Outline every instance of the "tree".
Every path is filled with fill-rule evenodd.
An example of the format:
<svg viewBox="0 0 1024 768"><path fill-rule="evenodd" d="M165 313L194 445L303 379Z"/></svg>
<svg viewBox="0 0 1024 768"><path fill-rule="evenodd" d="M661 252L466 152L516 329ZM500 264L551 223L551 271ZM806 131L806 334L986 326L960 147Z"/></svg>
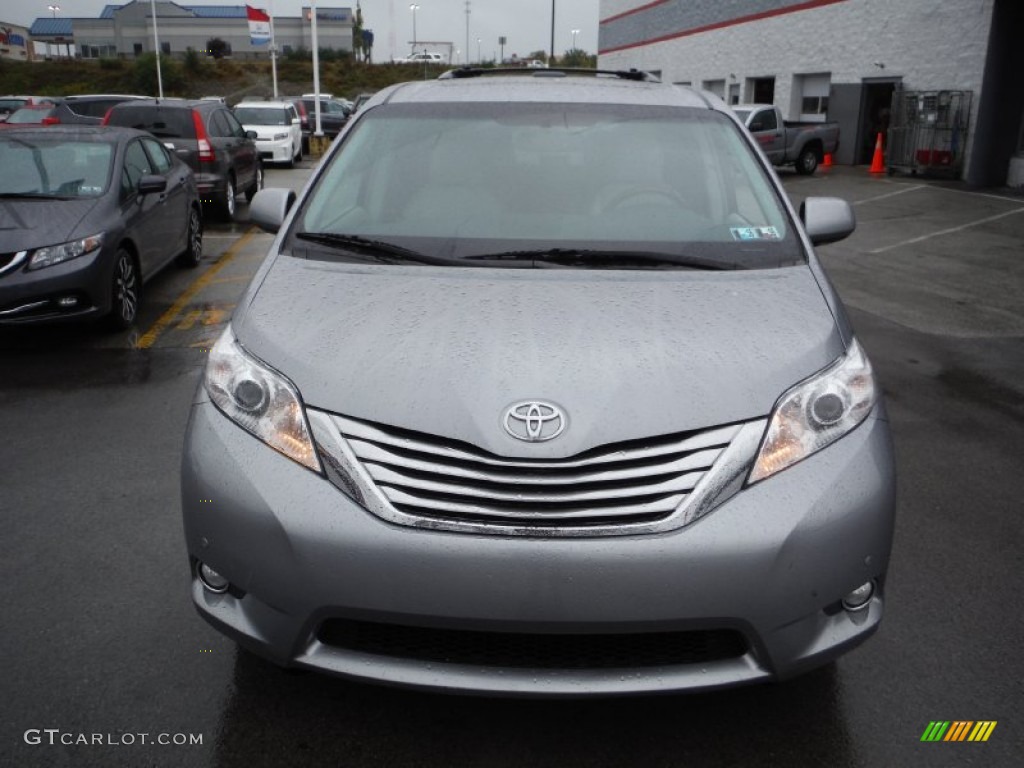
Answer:
<svg viewBox="0 0 1024 768"><path fill-rule="evenodd" d="M132 75L135 89L140 93L156 95L159 91L159 84L156 67L156 53L148 52L139 56L135 61ZM161 76L164 94L180 93L184 91L186 84L186 79L179 63L168 56L161 56Z"/></svg>
<svg viewBox="0 0 1024 768"><path fill-rule="evenodd" d="M585 50L578 48L574 48L565 52L561 60L561 65L565 67L574 68L596 68L597 60L596 55L588 54Z"/></svg>
<svg viewBox="0 0 1024 768"><path fill-rule="evenodd" d="M216 59L220 59L231 53L230 45L225 41L220 38L215 37L208 40L206 44L206 54Z"/></svg>

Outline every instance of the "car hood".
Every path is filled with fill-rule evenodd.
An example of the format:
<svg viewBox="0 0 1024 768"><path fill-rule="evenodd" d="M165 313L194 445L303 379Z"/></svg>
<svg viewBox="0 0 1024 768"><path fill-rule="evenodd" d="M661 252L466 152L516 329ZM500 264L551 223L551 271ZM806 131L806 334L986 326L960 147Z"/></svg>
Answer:
<svg viewBox="0 0 1024 768"><path fill-rule="evenodd" d="M0 253L7 253L61 243L69 240L75 236L78 225L99 203L100 197L69 200L35 199L31 200L13 199L0 199ZM81 234L90 235L95 233L90 232Z"/></svg>
<svg viewBox="0 0 1024 768"><path fill-rule="evenodd" d="M497 454L552 458L570 456L596 445L765 417L784 390L834 361L844 350L836 326L810 269L804 266L770 270L719 272L476 269L360 266L310 261L283 256L277 258L246 306L234 318L235 331L243 347L293 380L308 406L363 419L468 442ZM505 433L501 419L511 404L533 399L555 403L567 413L568 428L556 441L523 444Z"/></svg>

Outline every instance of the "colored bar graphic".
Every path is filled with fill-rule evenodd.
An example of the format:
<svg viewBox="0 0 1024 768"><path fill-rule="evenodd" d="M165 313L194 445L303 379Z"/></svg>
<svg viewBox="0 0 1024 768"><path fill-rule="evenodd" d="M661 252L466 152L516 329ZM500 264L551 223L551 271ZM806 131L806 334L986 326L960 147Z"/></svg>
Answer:
<svg viewBox="0 0 1024 768"><path fill-rule="evenodd" d="M998 721L930 721L919 740L923 742L936 742L940 741L953 742L969 741L974 742L988 741Z"/></svg>
<svg viewBox="0 0 1024 768"><path fill-rule="evenodd" d="M998 721L978 721L974 729L971 733L968 739L970 741L987 741Z"/></svg>
<svg viewBox="0 0 1024 768"><path fill-rule="evenodd" d="M969 727L974 723L971 721L954 721L944 741L962 741L966 737Z"/></svg>
<svg viewBox="0 0 1024 768"><path fill-rule="evenodd" d="M931 721L922 736L920 741L940 741L950 725L949 721Z"/></svg>

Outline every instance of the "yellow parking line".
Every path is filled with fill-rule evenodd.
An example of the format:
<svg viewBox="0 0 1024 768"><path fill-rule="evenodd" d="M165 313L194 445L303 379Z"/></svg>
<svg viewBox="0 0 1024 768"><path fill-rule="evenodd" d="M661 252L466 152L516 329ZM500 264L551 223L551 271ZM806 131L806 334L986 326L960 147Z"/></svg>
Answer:
<svg viewBox="0 0 1024 768"><path fill-rule="evenodd" d="M235 257L242 248L259 230L255 227L251 227L226 250L216 264L196 279L146 332L135 344L136 349L146 349L151 347L163 331L174 322L187 305L198 292L209 285L215 275Z"/></svg>

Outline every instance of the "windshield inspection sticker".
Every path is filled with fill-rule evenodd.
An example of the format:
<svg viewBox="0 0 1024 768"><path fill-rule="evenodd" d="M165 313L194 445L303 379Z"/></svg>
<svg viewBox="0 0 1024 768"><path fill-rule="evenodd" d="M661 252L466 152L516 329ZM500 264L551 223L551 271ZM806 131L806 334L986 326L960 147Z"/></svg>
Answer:
<svg viewBox="0 0 1024 768"><path fill-rule="evenodd" d="M729 228L734 240L746 241L753 240L776 240L781 239L778 230L772 226L767 226L765 227L747 227L741 228L735 227Z"/></svg>

